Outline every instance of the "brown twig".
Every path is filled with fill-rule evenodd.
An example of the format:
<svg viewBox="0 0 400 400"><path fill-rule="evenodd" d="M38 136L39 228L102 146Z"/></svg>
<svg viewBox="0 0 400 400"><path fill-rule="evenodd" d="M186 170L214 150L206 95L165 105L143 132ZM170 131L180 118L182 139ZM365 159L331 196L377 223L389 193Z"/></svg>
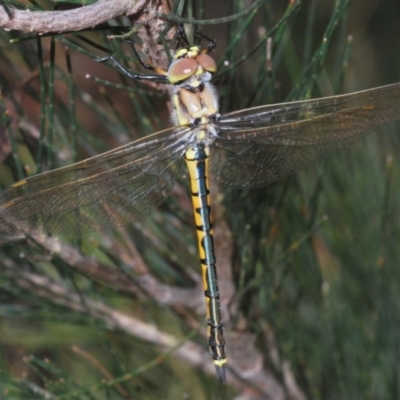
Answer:
<svg viewBox="0 0 400 400"><path fill-rule="evenodd" d="M150 274L143 274L136 276L134 280L121 270L117 269L113 269L101 263L93 257L84 256L74 247L66 244L55 238L50 238L43 235L35 238L36 241L54 256L58 257L64 261L75 270L83 274L93 280L108 286L112 286L114 290L125 293L134 294L142 298L147 293L149 297L154 299L161 304L170 305L183 305L196 310L203 309L202 289L199 286L192 289L188 289L162 284ZM126 255L122 258L135 265L135 260ZM125 252L120 245L118 248L120 252Z"/></svg>
<svg viewBox="0 0 400 400"><path fill-rule="evenodd" d="M139 0L135 1L129 0L98 0L90 5L64 11L41 11L21 10L8 6L6 10L5 6L0 7L0 27L9 30L15 30L30 33L34 32L41 34L55 32L60 33L70 31L77 31L90 28L122 15L131 16L139 13L144 14L149 13L148 4L149 0Z"/></svg>
<svg viewBox="0 0 400 400"><path fill-rule="evenodd" d="M159 36L165 27L165 21L153 16L161 14L168 14L170 10L168 2L161 0L150 1L146 0L97 0L95 3L70 10L60 11L32 11L28 9L22 10L9 6L0 6L0 28L27 33L36 33L40 35L51 33L75 32L90 29L109 20L121 16L127 16L134 21L141 23L143 28L138 30L138 35L142 41L142 51L150 56L154 63L163 67L167 66L167 59L164 48L159 40ZM171 39L172 30L166 37Z"/></svg>
<svg viewBox="0 0 400 400"><path fill-rule="evenodd" d="M190 341L183 342L179 339L169 334L163 332L153 326L113 308L76 292L49 278L32 272L24 271L17 267L11 259L3 257L0 264L2 274L13 280L19 287L31 291L38 297L49 301L53 303L97 319L105 324L109 330L118 330L156 345L167 351L174 350L174 356L189 364L201 369L208 374L215 375L215 369L211 362L209 353L200 346ZM258 368L257 374L253 374L249 377L245 376L232 365L232 369L240 378L230 375L229 383L239 389L246 391L251 390L253 399L262 399L285 400L285 394L282 386L269 371ZM250 350L254 348L253 342L248 336L244 337L239 333L228 339L234 341L239 338L240 346L233 344L233 348L237 349L246 343L243 349L247 355ZM243 362L249 358L243 357ZM249 360L253 360L253 354Z"/></svg>

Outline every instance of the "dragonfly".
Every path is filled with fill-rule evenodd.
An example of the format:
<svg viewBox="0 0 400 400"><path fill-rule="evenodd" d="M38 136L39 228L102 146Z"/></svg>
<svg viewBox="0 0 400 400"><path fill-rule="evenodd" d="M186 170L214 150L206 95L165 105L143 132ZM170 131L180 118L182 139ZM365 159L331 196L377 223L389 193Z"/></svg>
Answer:
<svg viewBox="0 0 400 400"><path fill-rule="evenodd" d="M400 83L350 94L250 108L222 115L219 111L217 92L211 81L217 69L216 63L209 53L216 45L210 40L206 48L188 44L175 51L172 61L167 70L140 63L155 73L147 75L132 73L109 56L117 67L134 79L143 80L155 80L171 85L172 118L174 126L78 163L24 179L0 191L0 236L68 233L77 234L109 228L112 223L118 225L139 218L163 202L172 189L184 163L188 173L206 306L208 345L220 383L226 382L227 359L216 267L210 197L210 179L223 186L248 189L262 187L289 175L336 151L340 150L359 140L379 126L400 119Z"/></svg>

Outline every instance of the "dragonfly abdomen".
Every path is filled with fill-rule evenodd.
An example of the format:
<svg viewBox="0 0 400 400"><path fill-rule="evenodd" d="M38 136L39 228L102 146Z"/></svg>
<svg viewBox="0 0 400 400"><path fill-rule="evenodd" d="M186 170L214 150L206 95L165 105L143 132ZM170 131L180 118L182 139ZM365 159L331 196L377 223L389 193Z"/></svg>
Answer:
<svg viewBox="0 0 400 400"><path fill-rule="evenodd" d="M208 345L220 381L225 383L227 361L225 350L225 343L222 318L220 308L220 301L215 260L213 234L211 216L208 170L210 148L199 142L185 151L185 161L189 172L191 195L194 213L202 272L203 284L206 301L206 311L208 331Z"/></svg>

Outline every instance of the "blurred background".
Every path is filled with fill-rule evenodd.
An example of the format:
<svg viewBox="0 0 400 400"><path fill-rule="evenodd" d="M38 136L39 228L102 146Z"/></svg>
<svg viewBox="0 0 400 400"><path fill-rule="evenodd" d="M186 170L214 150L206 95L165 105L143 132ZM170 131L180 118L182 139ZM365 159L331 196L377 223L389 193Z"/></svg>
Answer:
<svg viewBox="0 0 400 400"><path fill-rule="evenodd" d="M110 231L57 237L2 238L0 242L0 347L0 385L5 399L71 398L88 399L235 399L394 399L400 397L400 281L399 154L398 124L388 124L350 148L266 188L249 191L213 187L215 235L222 302L226 326L228 357L232 370L223 389L217 381L206 345L204 311L194 227L186 176L181 175L165 203L148 215L121 228L110 226ZM0 30L0 83L1 89L0 188L36 173L82 160L170 126L168 91L161 86L134 82L106 63L95 63L94 58L110 53L132 69L142 72L128 45L106 39L106 34L128 32L133 22L124 17L92 31L40 37ZM400 81L400 9L396 0L304 1L298 6L279 0L221 2L193 1L171 3L180 15L208 20L234 16L231 20L198 25L218 46L212 54L221 67L215 79L223 113L249 107L354 92ZM22 7L51 10L55 2L17 2ZM140 51L144 38L132 36ZM254 4L259 6L243 16L239 14ZM74 7L80 3L71 1L62 8ZM272 37L269 56L266 37Z"/></svg>

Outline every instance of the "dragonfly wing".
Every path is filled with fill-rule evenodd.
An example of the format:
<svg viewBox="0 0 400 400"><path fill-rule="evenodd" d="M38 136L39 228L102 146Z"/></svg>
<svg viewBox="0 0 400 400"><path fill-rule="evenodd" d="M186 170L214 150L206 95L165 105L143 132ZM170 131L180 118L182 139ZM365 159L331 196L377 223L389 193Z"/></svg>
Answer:
<svg viewBox="0 0 400 400"><path fill-rule="evenodd" d="M0 235L13 235L45 233L79 233L100 230L114 225L121 225L138 218L163 201L171 190L180 164L180 160L186 146L184 138L189 129L185 128L179 130L168 129L97 156L69 166L61 168L22 180L0 192Z"/></svg>
<svg viewBox="0 0 400 400"><path fill-rule="evenodd" d="M273 182L293 173L334 152L344 148L357 141L377 127L400 118L400 84L388 86L347 95L331 97L315 100L289 103L246 110L224 116L215 124L219 135L214 145L211 165L212 177L224 185L249 188L260 187Z"/></svg>

